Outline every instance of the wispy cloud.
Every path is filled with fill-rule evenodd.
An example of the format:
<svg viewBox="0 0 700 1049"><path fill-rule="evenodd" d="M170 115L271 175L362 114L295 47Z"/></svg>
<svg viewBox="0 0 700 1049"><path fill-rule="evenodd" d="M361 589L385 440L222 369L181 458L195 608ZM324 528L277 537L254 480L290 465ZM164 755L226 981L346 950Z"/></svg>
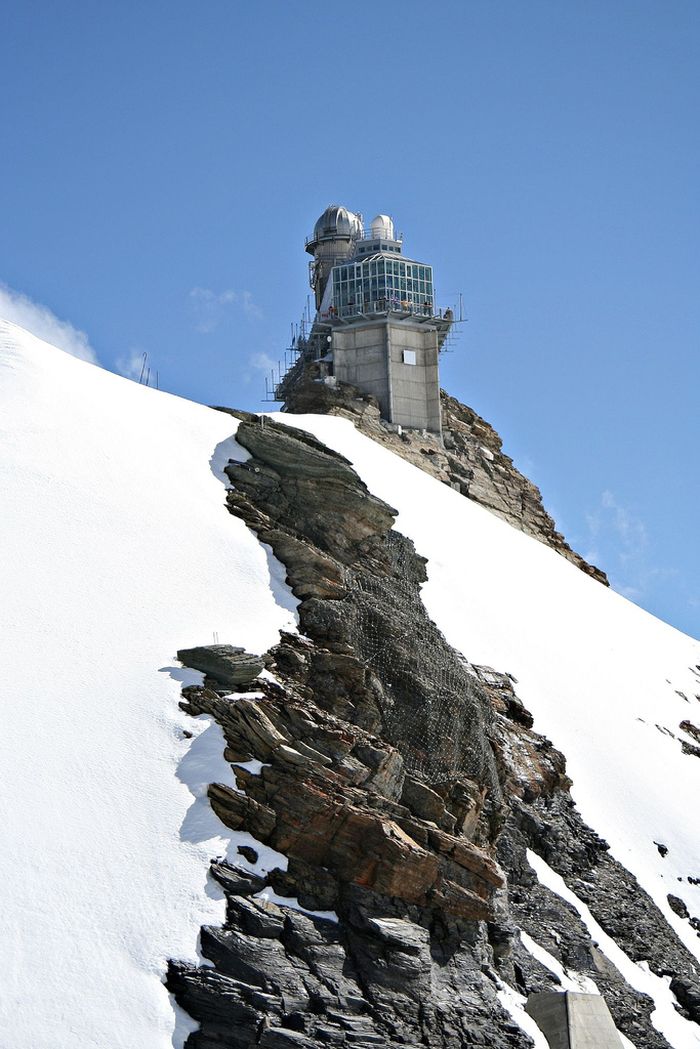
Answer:
<svg viewBox="0 0 700 1049"><path fill-rule="evenodd" d="M34 301L26 295L0 282L0 317L24 328L43 340L76 357L94 364L98 363L97 356L90 344L86 333L74 327L70 322L60 319L47 307Z"/></svg>
<svg viewBox="0 0 700 1049"><path fill-rule="evenodd" d="M268 373L272 370L277 368L278 362L274 360L267 354L263 352L251 355L248 359L248 364L251 369L258 370Z"/></svg>
<svg viewBox="0 0 700 1049"><path fill-rule="evenodd" d="M252 382L256 382L260 384L261 390L265 381L270 379L271 372L277 373L279 366L279 362L263 351L252 354L247 358L246 363L240 374L242 381L247 384Z"/></svg>
<svg viewBox="0 0 700 1049"><path fill-rule="evenodd" d="M116 370L123 376L131 379L138 380L145 371L144 357L145 357L144 351L134 348L126 355L119 357L115 363Z"/></svg>
<svg viewBox="0 0 700 1049"><path fill-rule="evenodd" d="M604 490L601 495L599 505L590 513L586 515L588 534L584 557L590 562L600 565L608 570L614 590L636 602L644 597L653 580L674 574L675 570L660 568L649 563L650 540L646 524L610 490Z"/></svg>
<svg viewBox="0 0 700 1049"><path fill-rule="evenodd" d="M248 319L257 320L262 318L263 312L255 302L252 293L247 290L238 290L228 289L218 293L209 288L195 287L189 293L188 299L193 318L194 329L201 333L208 334L214 331L222 322L231 308L238 309Z"/></svg>
<svg viewBox="0 0 700 1049"><path fill-rule="evenodd" d="M621 545L620 557L623 563L638 558L646 552L649 543L646 525L627 508L619 503L611 491L607 490L602 493L601 502L601 508L609 514L613 529L617 535Z"/></svg>

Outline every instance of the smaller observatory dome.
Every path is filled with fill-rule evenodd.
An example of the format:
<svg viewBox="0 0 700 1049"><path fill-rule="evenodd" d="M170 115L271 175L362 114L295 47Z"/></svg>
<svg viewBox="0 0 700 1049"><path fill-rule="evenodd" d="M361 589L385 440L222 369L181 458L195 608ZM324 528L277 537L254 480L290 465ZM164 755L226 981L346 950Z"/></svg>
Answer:
<svg viewBox="0 0 700 1049"><path fill-rule="evenodd" d="M343 206L335 205L329 205L317 221L314 228L314 240L335 236L356 238L362 234L362 220L361 216L350 211Z"/></svg>
<svg viewBox="0 0 700 1049"><path fill-rule="evenodd" d="M392 219L387 215L379 214L372 219L371 224L371 232L373 238L389 240L394 240L394 225Z"/></svg>

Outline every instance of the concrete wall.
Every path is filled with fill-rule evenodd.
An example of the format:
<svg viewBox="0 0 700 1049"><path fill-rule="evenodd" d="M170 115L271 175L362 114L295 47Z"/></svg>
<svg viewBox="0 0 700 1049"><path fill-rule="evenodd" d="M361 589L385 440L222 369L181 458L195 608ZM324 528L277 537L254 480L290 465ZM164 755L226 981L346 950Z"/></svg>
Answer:
<svg viewBox="0 0 700 1049"><path fill-rule="evenodd" d="M411 428L441 433L441 419L439 389L437 332L426 325L383 318L334 328L332 345L335 375L339 381L350 383L362 391L374 395L379 402L382 416L390 422ZM415 356L415 364L405 363L406 350Z"/></svg>
<svg viewBox="0 0 700 1049"><path fill-rule="evenodd" d="M387 361L387 326L385 321L371 324L356 324L335 328L332 333L333 371L338 381L350 383L365 393L375 396L379 402L382 417L390 420L391 407L390 403L389 372Z"/></svg>
<svg viewBox="0 0 700 1049"><path fill-rule="evenodd" d="M422 429L441 433L441 419L439 389L437 332L423 325L393 324L389 326L390 362L390 381L392 401L392 422L411 428ZM404 351L415 353L416 364L404 363Z"/></svg>
<svg viewBox="0 0 700 1049"><path fill-rule="evenodd" d="M569 992L545 992L530 996L525 1009L536 1022L545 1035L551 1049L622 1049L622 1043L603 996Z"/></svg>

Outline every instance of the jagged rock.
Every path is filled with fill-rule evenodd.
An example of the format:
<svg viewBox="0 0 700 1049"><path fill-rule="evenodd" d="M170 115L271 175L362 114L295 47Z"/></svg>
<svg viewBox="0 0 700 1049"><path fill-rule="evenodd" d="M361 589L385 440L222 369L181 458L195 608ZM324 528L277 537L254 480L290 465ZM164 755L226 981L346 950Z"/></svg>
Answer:
<svg viewBox="0 0 700 1049"><path fill-rule="evenodd" d="M211 874L226 892L227 897L250 895L261 890L265 884L264 880L249 872L225 861L213 861L210 866Z"/></svg>
<svg viewBox="0 0 700 1049"><path fill-rule="evenodd" d="M186 666L199 671L223 685L235 688L249 685L257 678L264 668L264 664L260 657L247 653L244 649L228 645L217 644L179 650L177 654L178 660Z"/></svg>
<svg viewBox="0 0 700 1049"><path fill-rule="evenodd" d="M389 918L369 918L367 924L368 929L390 947L408 953L418 955L428 947L430 942L430 936L427 930L413 923L403 919Z"/></svg>
<svg viewBox="0 0 700 1049"><path fill-rule="evenodd" d="M296 539L301 535L323 553L331 553L342 565L352 561L361 541L391 528L397 512L371 494L347 461L340 455L326 448L311 435L267 421L264 427L248 422L239 424L237 439L254 457L253 462L228 464L226 472L234 487L230 505L237 510L241 509L242 496L254 504L255 512L248 511L247 522L282 556L281 543L289 550L289 535ZM282 517L289 523L287 538L281 539L276 529ZM267 527L261 529L261 512L266 515ZM320 486L325 494L321 504L317 497ZM252 491L257 492L257 499L249 500ZM297 562L304 551L297 550ZM326 572L330 571L329 563L324 561Z"/></svg>
<svg viewBox="0 0 700 1049"><path fill-rule="evenodd" d="M445 815L445 804L440 795L426 785L410 776L405 776L401 799L402 803L418 816L423 819L434 822L439 824Z"/></svg>
<svg viewBox="0 0 700 1049"><path fill-rule="evenodd" d="M231 829L237 830L244 826L250 829L254 836L265 838L269 836L275 826L275 815L270 809L254 800L243 793L236 791L224 784L214 783L208 787L208 796L213 809L221 821Z"/></svg>
<svg viewBox="0 0 700 1049"><path fill-rule="evenodd" d="M252 900L245 897L227 894L227 924L235 926L248 935L264 938L280 939L283 933L285 917L284 913L277 905L269 903L263 900Z"/></svg>
<svg viewBox="0 0 700 1049"><path fill-rule="evenodd" d="M678 897L672 894L668 894L667 899L670 907L676 914L682 918L689 918L689 911L684 901Z"/></svg>
<svg viewBox="0 0 700 1049"><path fill-rule="evenodd" d="M304 1035L293 1030L282 1028L274 1028L270 1027L263 1031L258 1044L265 1049L310 1049L314 1046L315 1042L309 1039Z"/></svg>
<svg viewBox="0 0 700 1049"><path fill-rule="evenodd" d="M699 743L700 743L700 728L688 720L685 720L680 723L679 728L687 733Z"/></svg>
<svg viewBox="0 0 700 1049"><path fill-rule="evenodd" d="M260 530L260 538L276 550L276 555L288 569L291 588L295 596L302 599L311 597L334 598L343 596L345 592L345 573L343 567L339 562L299 539L278 529Z"/></svg>

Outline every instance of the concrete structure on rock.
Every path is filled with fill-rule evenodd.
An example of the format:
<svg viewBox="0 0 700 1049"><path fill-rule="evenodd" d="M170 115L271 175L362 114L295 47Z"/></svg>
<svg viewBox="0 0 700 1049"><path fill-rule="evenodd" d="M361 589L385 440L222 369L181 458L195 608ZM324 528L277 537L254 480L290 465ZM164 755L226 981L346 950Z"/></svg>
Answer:
<svg viewBox="0 0 700 1049"><path fill-rule="evenodd" d="M347 383L377 399L383 419L393 425L441 434L440 387L438 369L439 354L454 318L451 310L438 310L435 305L432 267L402 255L402 238L396 236L390 216L377 215L366 230L360 215L333 204L322 213L305 248L313 257L310 266L310 282L315 294L316 313L308 328L303 327L295 347L296 362L275 387L275 399L286 400L288 384L296 379L305 361L318 360L321 381Z"/></svg>
<svg viewBox="0 0 700 1049"><path fill-rule="evenodd" d="M526 1011L535 1021L545 1035L551 1049L622 1049L622 1042L605 1001L601 995L570 992L542 992L530 996L526 1005Z"/></svg>

